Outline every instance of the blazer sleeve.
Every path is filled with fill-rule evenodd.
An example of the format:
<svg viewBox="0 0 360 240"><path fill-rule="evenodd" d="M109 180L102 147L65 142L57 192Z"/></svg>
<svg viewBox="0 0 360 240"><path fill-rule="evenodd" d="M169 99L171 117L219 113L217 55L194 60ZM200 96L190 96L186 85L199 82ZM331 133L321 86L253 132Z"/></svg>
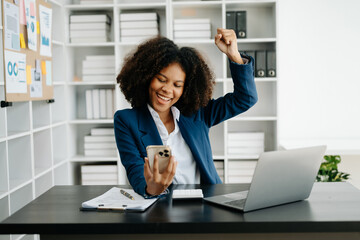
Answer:
<svg viewBox="0 0 360 240"><path fill-rule="evenodd" d="M206 124L209 128L219 123L235 116L246 111L250 108L256 103L258 99L254 77L254 59L250 56L242 55L242 57L248 58L249 62L246 64L238 64L233 62L229 60L230 69L233 82L234 86L234 92L228 93L224 96L214 100L215 99L210 100L207 106L202 109L203 118Z"/></svg>
<svg viewBox="0 0 360 240"><path fill-rule="evenodd" d="M122 110L116 112L114 116L114 125L115 137L118 150L120 154L121 161L126 170L127 176L129 181L131 185L137 193L143 196L147 196L145 194L146 183L144 175L144 160L141 156L140 151L136 142L134 135L137 131L133 131L131 123L133 123L135 117L131 117L131 114L129 110Z"/></svg>

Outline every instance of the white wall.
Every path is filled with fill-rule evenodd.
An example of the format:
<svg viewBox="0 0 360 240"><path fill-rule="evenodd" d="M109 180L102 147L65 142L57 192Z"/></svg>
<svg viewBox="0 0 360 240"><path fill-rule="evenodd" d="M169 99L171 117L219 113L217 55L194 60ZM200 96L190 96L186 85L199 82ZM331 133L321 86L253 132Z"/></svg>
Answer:
<svg viewBox="0 0 360 240"><path fill-rule="evenodd" d="M318 139L342 139L347 140L360 139L360 8L360 0L278 0L278 38L279 94L278 104L279 118L279 143L291 139L299 140Z"/></svg>

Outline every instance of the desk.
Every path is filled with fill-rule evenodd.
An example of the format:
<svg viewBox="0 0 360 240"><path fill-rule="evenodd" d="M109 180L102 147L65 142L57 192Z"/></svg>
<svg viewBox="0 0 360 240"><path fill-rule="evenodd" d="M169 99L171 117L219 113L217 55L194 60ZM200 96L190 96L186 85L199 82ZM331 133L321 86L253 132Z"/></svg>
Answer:
<svg viewBox="0 0 360 240"><path fill-rule="evenodd" d="M293 203L246 213L200 201L185 201L173 202L170 196L161 199L143 213L109 212L86 212L78 211L81 203L99 195L111 188L110 186L55 186L17 212L0 223L0 234L41 234L41 240L48 239L64 238L61 234L66 234L65 238L87 239L144 239L191 239L191 237L198 239L233 239L241 236L245 239L305 239L360 239L360 191L348 183L315 183L310 199ZM246 184L221 184L219 185L178 185L177 188L202 188L205 196L209 196L233 192L240 190L245 190L250 186Z"/></svg>

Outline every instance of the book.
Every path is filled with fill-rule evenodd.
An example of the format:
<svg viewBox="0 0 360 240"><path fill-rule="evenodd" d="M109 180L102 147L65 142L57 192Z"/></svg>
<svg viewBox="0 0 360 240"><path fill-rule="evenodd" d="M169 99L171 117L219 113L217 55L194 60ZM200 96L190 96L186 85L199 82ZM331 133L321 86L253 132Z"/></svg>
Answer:
<svg viewBox="0 0 360 240"><path fill-rule="evenodd" d="M109 23L111 22L111 18L108 15L104 14L94 14L92 15L71 15L70 18L70 23L84 23L103 22Z"/></svg>
<svg viewBox="0 0 360 240"><path fill-rule="evenodd" d="M264 138L264 132L229 132L228 135L228 139L229 141L236 140L246 140L244 141L253 140L263 140Z"/></svg>
<svg viewBox="0 0 360 240"><path fill-rule="evenodd" d="M94 37L88 38L90 37L84 37L70 38L70 42L73 43L101 43L106 42L108 41L108 37L104 36L106 37Z"/></svg>
<svg viewBox="0 0 360 240"><path fill-rule="evenodd" d="M70 30L106 30L110 31L110 25L108 23L104 22L101 22L97 23L70 23Z"/></svg>
<svg viewBox="0 0 360 240"><path fill-rule="evenodd" d="M115 139L113 135L109 136L100 136L102 135L97 136L93 136L87 135L89 136L84 136L84 142L87 143L94 143L107 142L111 142L115 143Z"/></svg>
<svg viewBox="0 0 360 240"><path fill-rule="evenodd" d="M190 24L207 23L211 23L210 19L208 18L189 18L185 19L185 18L183 19L174 19L173 22L175 24Z"/></svg>
<svg viewBox="0 0 360 240"><path fill-rule="evenodd" d="M143 212L144 211L158 200L160 198L154 198L146 199L140 195L136 193L133 189L121 189L116 187L112 187L112 188L103 194L97 197L84 202L81 205L81 210L113 210L132 211L136 211ZM125 191L125 194L121 194L121 190Z"/></svg>
<svg viewBox="0 0 360 240"><path fill-rule="evenodd" d="M260 147L246 148L232 147L228 147L227 151L229 155L232 154L262 154L260 153L264 152L264 148Z"/></svg>
<svg viewBox="0 0 360 240"><path fill-rule="evenodd" d="M106 118L108 119L112 119L114 114L114 95L113 97L114 90L112 89L106 89Z"/></svg>
<svg viewBox="0 0 360 240"><path fill-rule="evenodd" d="M158 35L159 33L159 32L158 28L142 28L138 29L121 29L120 32L121 36L126 36L124 37L133 36L149 36Z"/></svg>
<svg viewBox="0 0 360 240"><path fill-rule="evenodd" d="M115 61L99 60L84 60L82 63L83 70L85 68L115 68Z"/></svg>
<svg viewBox="0 0 360 240"><path fill-rule="evenodd" d="M91 61L105 61L114 62L115 60L115 56L113 55L89 55L84 59Z"/></svg>
<svg viewBox="0 0 360 240"><path fill-rule="evenodd" d="M84 149L116 149L117 147L115 143L116 142L106 142L104 143L94 142L92 143L84 143Z"/></svg>
<svg viewBox="0 0 360 240"><path fill-rule="evenodd" d="M112 4L113 2L113 0L80 0L80 4L83 5L101 4Z"/></svg>
<svg viewBox="0 0 360 240"><path fill-rule="evenodd" d="M157 20L151 20L149 21L132 21L120 22L120 29L131 29L148 28L158 28L159 25Z"/></svg>
<svg viewBox="0 0 360 240"><path fill-rule="evenodd" d="M92 128L90 131L92 136L100 136L98 135L105 136L114 136L114 129L112 128Z"/></svg>
<svg viewBox="0 0 360 240"><path fill-rule="evenodd" d="M195 23L193 24L174 24L174 30L177 31L181 31L198 30L211 30L211 26L210 23Z"/></svg>
<svg viewBox="0 0 360 240"><path fill-rule="evenodd" d="M100 118L106 118L106 107L107 109L106 102L106 89L100 89L99 91L100 107Z"/></svg>
<svg viewBox="0 0 360 240"><path fill-rule="evenodd" d="M70 30L70 38L81 38L94 37L98 38L103 37L107 37L109 33L109 31L105 29L100 29L98 30Z"/></svg>
<svg viewBox="0 0 360 240"><path fill-rule="evenodd" d="M100 95L99 89L93 89L92 91L92 95L93 111L93 118L95 119L99 119L100 117L100 98L99 93Z"/></svg>
<svg viewBox="0 0 360 240"><path fill-rule="evenodd" d="M86 76L82 76L82 80L87 82L90 81L115 81L116 77L115 79L114 75L84 75Z"/></svg>
<svg viewBox="0 0 360 240"><path fill-rule="evenodd" d="M201 30L203 31L174 31L174 37L178 39L179 38L211 38L211 31L205 30Z"/></svg>
<svg viewBox="0 0 360 240"><path fill-rule="evenodd" d="M241 148L256 147L260 147L264 148L264 141L260 139L261 140L236 140L228 141L228 147L237 147Z"/></svg>
<svg viewBox="0 0 360 240"><path fill-rule="evenodd" d="M98 172L105 173L117 173L117 165L82 165L81 168L81 173L100 173Z"/></svg>
<svg viewBox="0 0 360 240"><path fill-rule="evenodd" d="M120 16L120 21L137 21L154 20L158 20L158 14L154 12L150 12L148 13L121 13Z"/></svg>
<svg viewBox="0 0 360 240"><path fill-rule="evenodd" d="M84 69L83 70L83 75L103 75L101 74L108 75L113 75L114 77L115 73L115 69L113 68L86 68Z"/></svg>
<svg viewBox="0 0 360 240"><path fill-rule="evenodd" d="M92 94L92 90L86 90L86 115L87 119L92 119L93 117L93 109Z"/></svg>
<svg viewBox="0 0 360 240"><path fill-rule="evenodd" d="M117 150L115 149L84 149L84 155L87 156L98 156L107 157L105 156L112 157L116 157L117 155Z"/></svg>

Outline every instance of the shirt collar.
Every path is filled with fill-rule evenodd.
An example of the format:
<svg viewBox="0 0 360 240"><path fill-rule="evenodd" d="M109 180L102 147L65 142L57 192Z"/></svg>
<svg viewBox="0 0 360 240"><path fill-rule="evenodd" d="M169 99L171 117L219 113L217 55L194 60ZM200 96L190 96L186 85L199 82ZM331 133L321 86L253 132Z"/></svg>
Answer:
<svg viewBox="0 0 360 240"><path fill-rule="evenodd" d="M173 115L177 121L179 121L180 115L180 111L174 106L172 106L171 109ZM158 113L148 104L147 105L148 109L153 118L160 118Z"/></svg>

